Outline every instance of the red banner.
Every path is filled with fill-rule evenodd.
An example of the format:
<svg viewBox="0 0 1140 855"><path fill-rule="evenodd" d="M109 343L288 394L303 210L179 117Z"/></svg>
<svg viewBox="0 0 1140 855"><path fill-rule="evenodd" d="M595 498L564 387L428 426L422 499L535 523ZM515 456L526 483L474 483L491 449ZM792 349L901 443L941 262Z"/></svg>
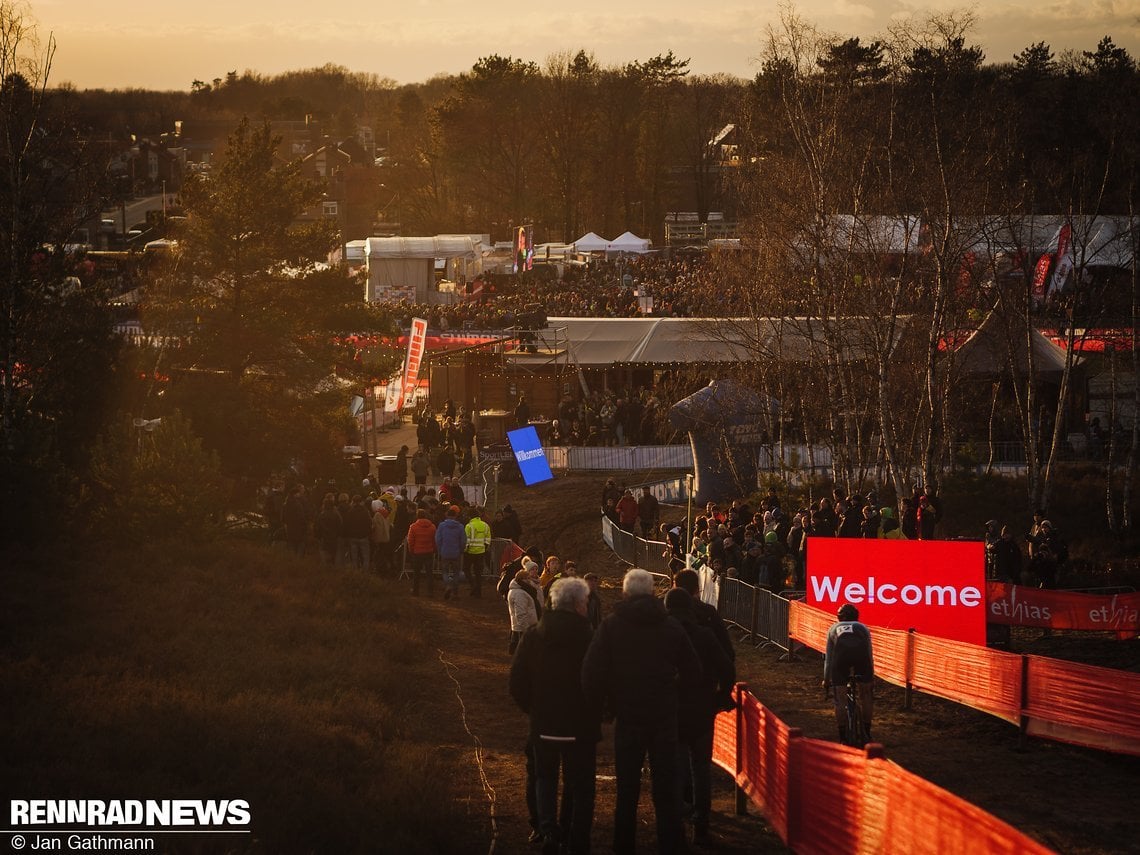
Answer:
<svg viewBox="0 0 1140 855"><path fill-rule="evenodd" d="M984 646L985 640L984 548L982 542L938 541L914 541L813 537L808 540L807 603L834 615L838 606L847 602L857 607L861 621L867 625L905 630L913 628L925 634Z"/></svg>
<svg viewBox="0 0 1140 855"><path fill-rule="evenodd" d="M1071 246L1071 228L1070 224L1065 224L1060 230L1056 255L1056 266L1046 294L1048 296L1063 289L1074 265L1073 254Z"/></svg>
<svg viewBox="0 0 1140 855"><path fill-rule="evenodd" d="M987 623L1094 631L1109 631L1132 634L1140 633L1140 593L1119 594L1108 596L1066 592L1011 585L998 582L987 582Z"/></svg>
<svg viewBox="0 0 1140 855"><path fill-rule="evenodd" d="M1034 300L1039 301L1044 300L1048 272L1053 258L1052 253L1044 253L1037 261L1035 268L1032 286L1032 293Z"/></svg>
<svg viewBox="0 0 1140 855"><path fill-rule="evenodd" d="M415 393L420 367L424 352L428 326L427 321L419 318L413 318L403 376L401 403L411 401Z"/></svg>

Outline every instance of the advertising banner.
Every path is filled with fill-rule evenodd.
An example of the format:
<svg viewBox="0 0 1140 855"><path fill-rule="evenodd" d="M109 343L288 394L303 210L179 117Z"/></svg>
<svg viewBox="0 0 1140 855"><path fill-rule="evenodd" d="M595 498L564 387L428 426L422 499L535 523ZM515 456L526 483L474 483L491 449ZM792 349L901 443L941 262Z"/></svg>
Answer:
<svg viewBox="0 0 1140 855"><path fill-rule="evenodd" d="M1035 268L1032 286L1032 295L1034 300L1038 303L1045 299L1046 286L1049 269L1053 260L1053 255L1050 253L1045 253L1037 261Z"/></svg>
<svg viewBox="0 0 1140 855"><path fill-rule="evenodd" d="M985 645L987 612L984 572L984 545L980 542L942 541L905 541L846 538L809 537L807 553L807 603L833 614L844 602L856 606L863 624L901 630L914 629L926 635Z"/></svg>
<svg viewBox="0 0 1140 855"><path fill-rule="evenodd" d="M420 367L424 354L428 325L426 320L418 318L413 318L411 326L402 384L401 404L411 401L415 393Z"/></svg>
<svg viewBox="0 0 1140 855"><path fill-rule="evenodd" d="M1060 230L1056 255L1056 265L1053 275L1046 293L1046 297L1063 290L1074 265L1073 253L1071 243L1071 226L1067 223Z"/></svg>
<svg viewBox="0 0 1140 855"><path fill-rule="evenodd" d="M524 482L527 486L554 479L536 430L533 425L508 432L507 436Z"/></svg>
<svg viewBox="0 0 1140 855"><path fill-rule="evenodd" d="M988 622L998 624L1093 631L1108 631L1131 634L1140 633L1140 593L1126 593L1107 596L1059 591L989 582L987 586Z"/></svg>

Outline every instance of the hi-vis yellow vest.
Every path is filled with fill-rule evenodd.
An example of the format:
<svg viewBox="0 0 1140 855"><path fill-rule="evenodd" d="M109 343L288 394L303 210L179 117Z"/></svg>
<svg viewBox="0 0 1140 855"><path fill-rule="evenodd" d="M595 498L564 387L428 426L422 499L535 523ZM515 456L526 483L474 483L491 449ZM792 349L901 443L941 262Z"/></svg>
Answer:
<svg viewBox="0 0 1140 855"><path fill-rule="evenodd" d="M491 530L489 525L480 518L473 518L465 527L467 541L466 552L470 554L481 554L487 551L491 538Z"/></svg>

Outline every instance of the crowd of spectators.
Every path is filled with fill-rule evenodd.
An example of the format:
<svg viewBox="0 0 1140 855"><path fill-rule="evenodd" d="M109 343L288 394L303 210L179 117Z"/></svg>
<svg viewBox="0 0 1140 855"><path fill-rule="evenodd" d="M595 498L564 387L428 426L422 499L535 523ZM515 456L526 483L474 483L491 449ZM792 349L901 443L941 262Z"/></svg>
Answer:
<svg viewBox="0 0 1140 855"><path fill-rule="evenodd" d="M881 505L875 491L853 496L839 488L811 505L788 512L773 489L766 494L755 511L745 499L735 499L724 506L711 501L693 520L691 539L686 536L684 521L659 523L660 508L644 487L640 501L609 478L602 492L601 511L619 528L665 544L673 569L709 567L716 573L777 592L784 589L804 590L809 537L822 537L927 540L938 540L944 511L941 499L932 491L917 489L902 501L901 515L893 505ZM1067 544L1053 523L1037 510L1031 529L1020 542L1009 527L990 519L984 535L987 579L1014 584L1054 587L1068 559Z"/></svg>
<svg viewBox="0 0 1140 855"><path fill-rule="evenodd" d="M537 304L547 316L584 317L690 317L702 315L717 293L708 261L698 254L669 258L642 256L620 261L596 262L584 268L568 267L560 280L535 275L482 277L477 294L452 305L433 305L393 301L378 301L375 305L390 312L400 328L407 328L414 317L425 318L432 329L447 331L503 329L530 325ZM652 309L639 301L639 297L652 297ZM724 314L724 305L717 305L716 314Z"/></svg>

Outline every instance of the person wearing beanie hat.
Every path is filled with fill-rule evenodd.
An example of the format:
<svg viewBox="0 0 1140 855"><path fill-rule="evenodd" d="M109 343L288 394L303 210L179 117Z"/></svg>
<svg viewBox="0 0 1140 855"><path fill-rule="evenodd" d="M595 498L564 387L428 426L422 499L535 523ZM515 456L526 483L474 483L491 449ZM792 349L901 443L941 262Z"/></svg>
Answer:
<svg viewBox="0 0 1140 855"><path fill-rule="evenodd" d="M538 568L532 561L524 563L511 582L508 589L507 600L510 619L510 638L508 652L513 655L525 631L538 622L541 611L541 599L532 580L533 568Z"/></svg>

